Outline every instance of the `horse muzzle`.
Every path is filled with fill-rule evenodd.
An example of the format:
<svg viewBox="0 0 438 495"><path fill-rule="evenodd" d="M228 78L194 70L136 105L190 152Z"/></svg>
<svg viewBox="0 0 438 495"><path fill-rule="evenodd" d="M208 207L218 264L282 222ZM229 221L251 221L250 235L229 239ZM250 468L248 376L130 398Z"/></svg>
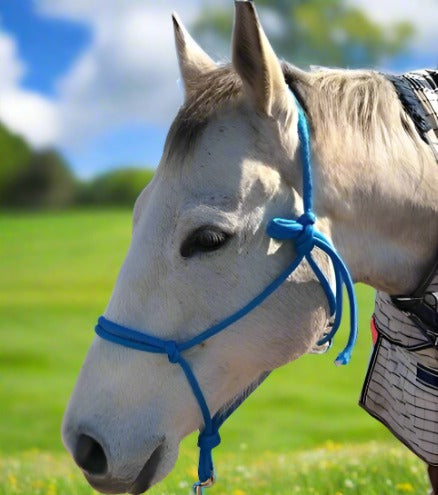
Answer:
<svg viewBox="0 0 438 495"><path fill-rule="evenodd" d="M164 437L151 443L156 447L149 449L152 453L147 458L143 466L136 476L129 476L123 478L113 472L111 467L114 463L114 459L109 456L107 448L93 436L81 432L79 435L64 434L64 441L74 460L81 469L86 479L91 486L99 492L111 494L128 492L137 495L146 491L158 480L155 480L158 469L164 459L164 455L168 449Z"/></svg>

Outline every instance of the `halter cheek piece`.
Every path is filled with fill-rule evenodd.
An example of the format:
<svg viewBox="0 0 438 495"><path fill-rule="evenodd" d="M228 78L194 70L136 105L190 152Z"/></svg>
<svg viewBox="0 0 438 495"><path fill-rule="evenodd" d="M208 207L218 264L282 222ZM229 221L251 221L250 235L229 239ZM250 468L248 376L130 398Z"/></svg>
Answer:
<svg viewBox="0 0 438 495"><path fill-rule="evenodd" d="M324 290L329 303L330 315L335 317L331 331L317 344L322 345L331 341L338 329L342 318L342 292L345 285L350 305L350 332L348 342L345 348L338 356L335 363L343 365L348 363L357 337L357 304L352 280L348 269L329 239L314 228L316 218L313 212L312 175L309 129L304 111L296 99L298 111L298 131L303 172L303 196L304 214L297 219L275 218L267 225L267 234L274 239L294 241L296 256L292 263L272 282L260 293L239 310L189 340L178 342L163 339L127 328L100 317L95 330L100 337L114 343L130 348L151 353L166 354L170 363L179 365L182 369L197 401L204 421L204 427L198 438L198 445L200 449L198 471L199 481L193 486L197 495L202 494L203 488L213 485L215 476L211 450L220 444L219 428L232 413L268 374L263 375L252 385L247 393L217 413L212 417L203 393L188 361L183 357L183 353L227 328L261 304L289 277L304 259L309 263ZM327 279L313 258L311 252L316 247L325 252L331 259L335 275L336 287L334 294Z"/></svg>

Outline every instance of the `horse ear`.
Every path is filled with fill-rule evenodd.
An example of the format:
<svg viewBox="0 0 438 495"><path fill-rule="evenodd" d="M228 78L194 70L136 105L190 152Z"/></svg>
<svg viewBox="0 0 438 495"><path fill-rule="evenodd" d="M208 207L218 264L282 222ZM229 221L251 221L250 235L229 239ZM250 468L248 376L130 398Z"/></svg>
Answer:
<svg viewBox="0 0 438 495"><path fill-rule="evenodd" d="M272 109L275 99L281 98L283 103L288 95L287 87L280 63L262 28L256 11L253 2L249 0L235 0L235 17L232 48L233 53L232 58L234 68L240 76L244 84L245 88L252 98L258 110L267 115L272 115Z"/></svg>
<svg viewBox="0 0 438 495"><path fill-rule="evenodd" d="M177 54L180 69L185 88L186 94L190 93L194 87L199 76L204 73L212 70L216 68L216 64L214 62L193 39L183 25L175 11L172 16Z"/></svg>

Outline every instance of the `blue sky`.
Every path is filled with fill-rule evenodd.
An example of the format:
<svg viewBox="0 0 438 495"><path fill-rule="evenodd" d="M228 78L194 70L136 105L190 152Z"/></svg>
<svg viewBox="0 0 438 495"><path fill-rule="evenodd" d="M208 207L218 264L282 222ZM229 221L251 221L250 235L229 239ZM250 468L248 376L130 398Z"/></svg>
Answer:
<svg viewBox="0 0 438 495"><path fill-rule="evenodd" d="M183 97L175 84L178 77L170 19L171 10L177 10L187 25L194 21L203 5L214 0L98 0L0 0L0 119L12 130L22 135L35 147L56 146L68 160L78 175L88 177L107 169L124 165L156 166L159 160L167 129ZM417 33L407 54L385 63L383 69L402 71L417 67L436 66L438 61L438 7L435 0L346 0L363 8L371 17L384 24L396 20L411 20Z"/></svg>
<svg viewBox="0 0 438 495"><path fill-rule="evenodd" d="M32 0L19 0L17 1L4 1L0 4L1 22L2 30L15 38L19 54L26 64L27 70L21 82L24 88L32 89L49 96L54 96L56 80L65 73L73 62L91 41L92 33L90 28L82 23L59 19L52 19L36 13Z"/></svg>

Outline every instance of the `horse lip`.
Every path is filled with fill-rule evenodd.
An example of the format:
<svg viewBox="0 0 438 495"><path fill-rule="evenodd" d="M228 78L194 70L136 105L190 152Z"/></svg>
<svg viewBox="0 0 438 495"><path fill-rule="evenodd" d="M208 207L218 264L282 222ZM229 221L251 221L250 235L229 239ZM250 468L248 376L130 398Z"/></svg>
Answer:
<svg viewBox="0 0 438 495"><path fill-rule="evenodd" d="M111 494L117 494L125 492L127 490L127 486L126 482L112 478L108 478L103 480L94 478L92 476L88 476L84 473L85 477L90 485L96 490L102 493Z"/></svg>
<svg viewBox="0 0 438 495"><path fill-rule="evenodd" d="M146 462L139 474L137 478L132 485L128 491L133 495L139 495L143 493L149 489L152 481L154 477L158 466L162 458L164 452L165 446L163 441L153 452L150 457Z"/></svg>

